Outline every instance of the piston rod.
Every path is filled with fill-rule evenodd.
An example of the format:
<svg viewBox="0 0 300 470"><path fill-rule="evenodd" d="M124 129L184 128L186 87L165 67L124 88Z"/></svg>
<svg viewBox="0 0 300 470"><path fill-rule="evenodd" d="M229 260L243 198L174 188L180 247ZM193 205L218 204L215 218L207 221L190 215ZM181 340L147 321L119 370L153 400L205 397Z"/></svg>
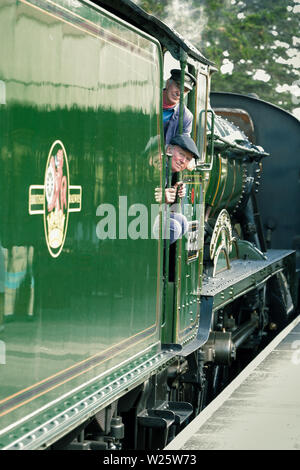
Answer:
<svg viewBox="0 0 300 470"><path fill-rule="evenodd" d="M257 318L255 317L249 321L244 324L234 332L232 334L232 341L235 345L237 349L253 332L257 327Z"/></svg>
<svg viewBox="0 0 300 470"><path fill-rule="evenodd" d="M248 322L246 322L233 332L217 331L212 331L209 336L208 340L202 349L204 362L214 362L215 364L230 365L232 361L236 359L236 350L254 331L258 325L258 317L254 314Z"/></svg>

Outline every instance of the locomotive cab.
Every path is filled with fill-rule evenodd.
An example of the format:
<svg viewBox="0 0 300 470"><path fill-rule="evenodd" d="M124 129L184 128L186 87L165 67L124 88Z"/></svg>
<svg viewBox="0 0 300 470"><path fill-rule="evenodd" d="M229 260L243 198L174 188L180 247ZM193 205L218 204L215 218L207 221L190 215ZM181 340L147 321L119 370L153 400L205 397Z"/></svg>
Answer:
<svg viewBox="0 0 300 470"><path fill-rule="evenodd" d="M206 134L207 102L209 83L209 74L208 65L196 61L182 51L181 60L169 60L168 52L164 54L165 62L164 78L170 75L169 71L173 68L181 68L182 72L179 120L179 133L182 133L182 116L184 103L193 115L193 123L191 135L198 148L200 156L198 166L191 170L187 169L175 175L176 181L182 181L186 186L186 195L178 206L188 222L188 231L184 236L171 245L165 244L165 290L164 319L162 335L162 340L166 345L175 343L182 344L190 335L191 329L195 328L199 318L199 281L202 270L202 229L204 222L204 191L205 187L200 169L206 158ZM184 71L191 73L196 79L196 84L184 100Z"/></svg>

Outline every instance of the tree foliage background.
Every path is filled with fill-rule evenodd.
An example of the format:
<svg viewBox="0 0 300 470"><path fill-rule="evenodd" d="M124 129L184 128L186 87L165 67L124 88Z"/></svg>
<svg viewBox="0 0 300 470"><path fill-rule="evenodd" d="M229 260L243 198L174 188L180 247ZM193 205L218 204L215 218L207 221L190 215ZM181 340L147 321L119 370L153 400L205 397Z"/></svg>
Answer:
<svg viewBox="0 0 300 470"><path fill-rule="evenodd" d="M212 90L240 93L255 93L261 98L294 113L300 117L300 53L299 48L300 0L145 0L134 0L138 5L148 12L156 16L193 43L205 56L217 65L219 72L213 75Z"/></svg>

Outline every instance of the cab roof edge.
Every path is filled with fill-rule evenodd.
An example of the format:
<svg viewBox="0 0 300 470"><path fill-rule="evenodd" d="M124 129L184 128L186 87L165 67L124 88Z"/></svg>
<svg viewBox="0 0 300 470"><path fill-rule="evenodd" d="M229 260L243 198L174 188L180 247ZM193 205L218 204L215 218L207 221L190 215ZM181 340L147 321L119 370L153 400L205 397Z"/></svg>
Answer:
<svg viewBox="0 0 300 470"><path fill-rule="evenodd" d="M102 7L114 14L118 16L157 39L162 45L167 48L176 59L180 60L180 47L192 58L206 65L214 66L215 64L204 57L202 53L188 41L183 38L179 33L154 16L149 14L144 10L130 0L104 0L92 0L93 3Z"/></svg>

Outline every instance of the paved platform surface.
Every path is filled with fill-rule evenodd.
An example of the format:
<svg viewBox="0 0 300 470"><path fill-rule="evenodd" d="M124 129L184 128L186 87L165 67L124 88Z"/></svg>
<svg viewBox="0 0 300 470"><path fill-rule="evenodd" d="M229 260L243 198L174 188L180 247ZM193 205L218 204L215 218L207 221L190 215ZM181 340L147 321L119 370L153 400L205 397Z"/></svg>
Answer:
<svg viewBox="0 0 300 470"><path fill-rule="evenodd" d="M214 400L167 446L165 450L294 450L300 450L300 315L289 325L251 362L233 382Z"/></svg>

